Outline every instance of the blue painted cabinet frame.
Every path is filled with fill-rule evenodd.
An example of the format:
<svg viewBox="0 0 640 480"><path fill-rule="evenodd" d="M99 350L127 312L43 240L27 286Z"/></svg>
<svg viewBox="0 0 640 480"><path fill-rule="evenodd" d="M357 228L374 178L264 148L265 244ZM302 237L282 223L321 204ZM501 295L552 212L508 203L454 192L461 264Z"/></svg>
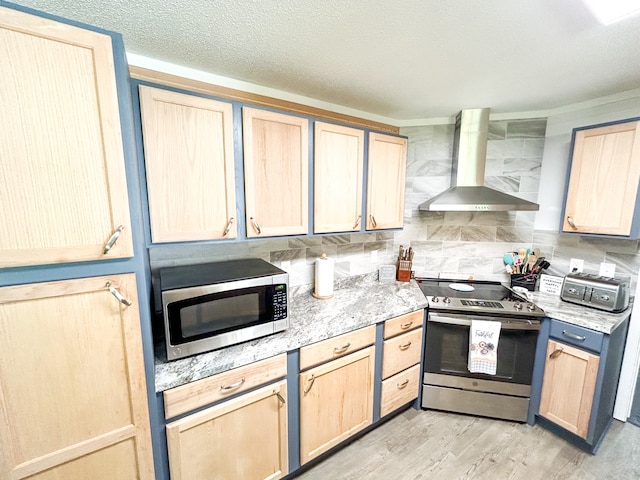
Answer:
<svg viewBox="0 0 640 480"><path fill-rule="evenodd" d="M613 418L613 411L622 361L623 352L628 328L629 318L625 319L610 335L603 334L603 340L600 348L590 349L577 346L568 342L551 331L558 331L558 325L564 329L572 329L570 324L551 318L545 318L538 339L533 376L531 398L527 422L530 426L537 423L586 451L595 455ZM586 440L581 438L539 415L544 370L547 357L547 343L550 338L601 356L600 357L594 396Z"/></svg>
<svg viewBox="0 0 640 480"><path fill-rule="evenodd" d="M627 119L621 120L574 128L572 132L570 147L569 160L567 170L563 200L562 213L560 219L559 231L566 234L595 236L617 238L624 238L635 239L640 238L640 183L637 190L632 222L630 232L628 236L598 234L583 232L577 232L563 231L564 221L567 215L566 211L573 159L576 142L576 134L581 131L639 121L640 121L640 116Z"/></svg>

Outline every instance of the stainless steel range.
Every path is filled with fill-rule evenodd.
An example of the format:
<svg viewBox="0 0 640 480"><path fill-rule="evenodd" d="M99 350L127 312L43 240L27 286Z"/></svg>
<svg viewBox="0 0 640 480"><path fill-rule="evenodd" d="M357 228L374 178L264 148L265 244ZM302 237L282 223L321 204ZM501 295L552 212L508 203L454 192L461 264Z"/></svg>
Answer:
<svg viewBox="0 0 640 480"><path fill-rule="evenodd" d="M416 278L429 303L423 377L422 407L524 422L527 417L535 353L540 323L545 314L541 309L516 292L498 282ZM470 373L468 368L471 324L475 319L500 323L495 374Z"/></svg>

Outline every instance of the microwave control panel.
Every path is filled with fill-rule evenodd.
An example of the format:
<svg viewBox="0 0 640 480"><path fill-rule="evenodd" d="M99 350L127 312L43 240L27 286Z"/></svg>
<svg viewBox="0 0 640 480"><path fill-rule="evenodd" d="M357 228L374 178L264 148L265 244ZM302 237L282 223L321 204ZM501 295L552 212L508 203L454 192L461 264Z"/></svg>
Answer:
<svg viewBox="0 0 640 480"><path fill-rule="evenodd" d="M279 320L287 318L287 290L285 284L274 285L273 294L273 298L274 320Z"/></svg>

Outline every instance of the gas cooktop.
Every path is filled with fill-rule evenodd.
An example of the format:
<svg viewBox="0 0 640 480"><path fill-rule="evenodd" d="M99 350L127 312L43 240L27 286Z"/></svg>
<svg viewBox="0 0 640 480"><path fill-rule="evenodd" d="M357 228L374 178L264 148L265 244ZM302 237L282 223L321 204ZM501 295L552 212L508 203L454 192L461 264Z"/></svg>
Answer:
<svg viewBox="0 0 640 480"><path fill-rule="evenodd" d="M544 311L531 302L525 297L498 282L486 281L453 280L438 278L416 278L416 279L428 302L430 311L448 311L466 314L470 313L516 317L544 317Z"/></svg>

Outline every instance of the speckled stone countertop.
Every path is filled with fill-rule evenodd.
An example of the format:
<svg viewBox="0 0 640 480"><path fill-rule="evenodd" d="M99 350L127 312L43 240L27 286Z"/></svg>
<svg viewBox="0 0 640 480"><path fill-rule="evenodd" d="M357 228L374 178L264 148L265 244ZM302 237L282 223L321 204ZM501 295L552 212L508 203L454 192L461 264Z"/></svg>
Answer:
<svg viewBox="0 0 640 480"><path fill-rule="evenodd" d="M559 296L538 292L528 292L527 296L531 301L544 310L546 316L572 324L607 334L611 334L631 313L631 306L624 311L619 313L612 313L563 301Z"/></svg>
<svg viewBox="0 0 640 480"><path fill-rule="evenodd" d="M302 347L309 344L345 333L426 307L427 302L416 281L384 283L377 282L377 273L347 279L341 284L336 285L333 298L326 300L320 300L313 297L308 289L293 289L290 293L290 326L286 331L244 343L186 358L169 362L157 355L155 369L155 391L159 392L224 371Z"/></svg>

